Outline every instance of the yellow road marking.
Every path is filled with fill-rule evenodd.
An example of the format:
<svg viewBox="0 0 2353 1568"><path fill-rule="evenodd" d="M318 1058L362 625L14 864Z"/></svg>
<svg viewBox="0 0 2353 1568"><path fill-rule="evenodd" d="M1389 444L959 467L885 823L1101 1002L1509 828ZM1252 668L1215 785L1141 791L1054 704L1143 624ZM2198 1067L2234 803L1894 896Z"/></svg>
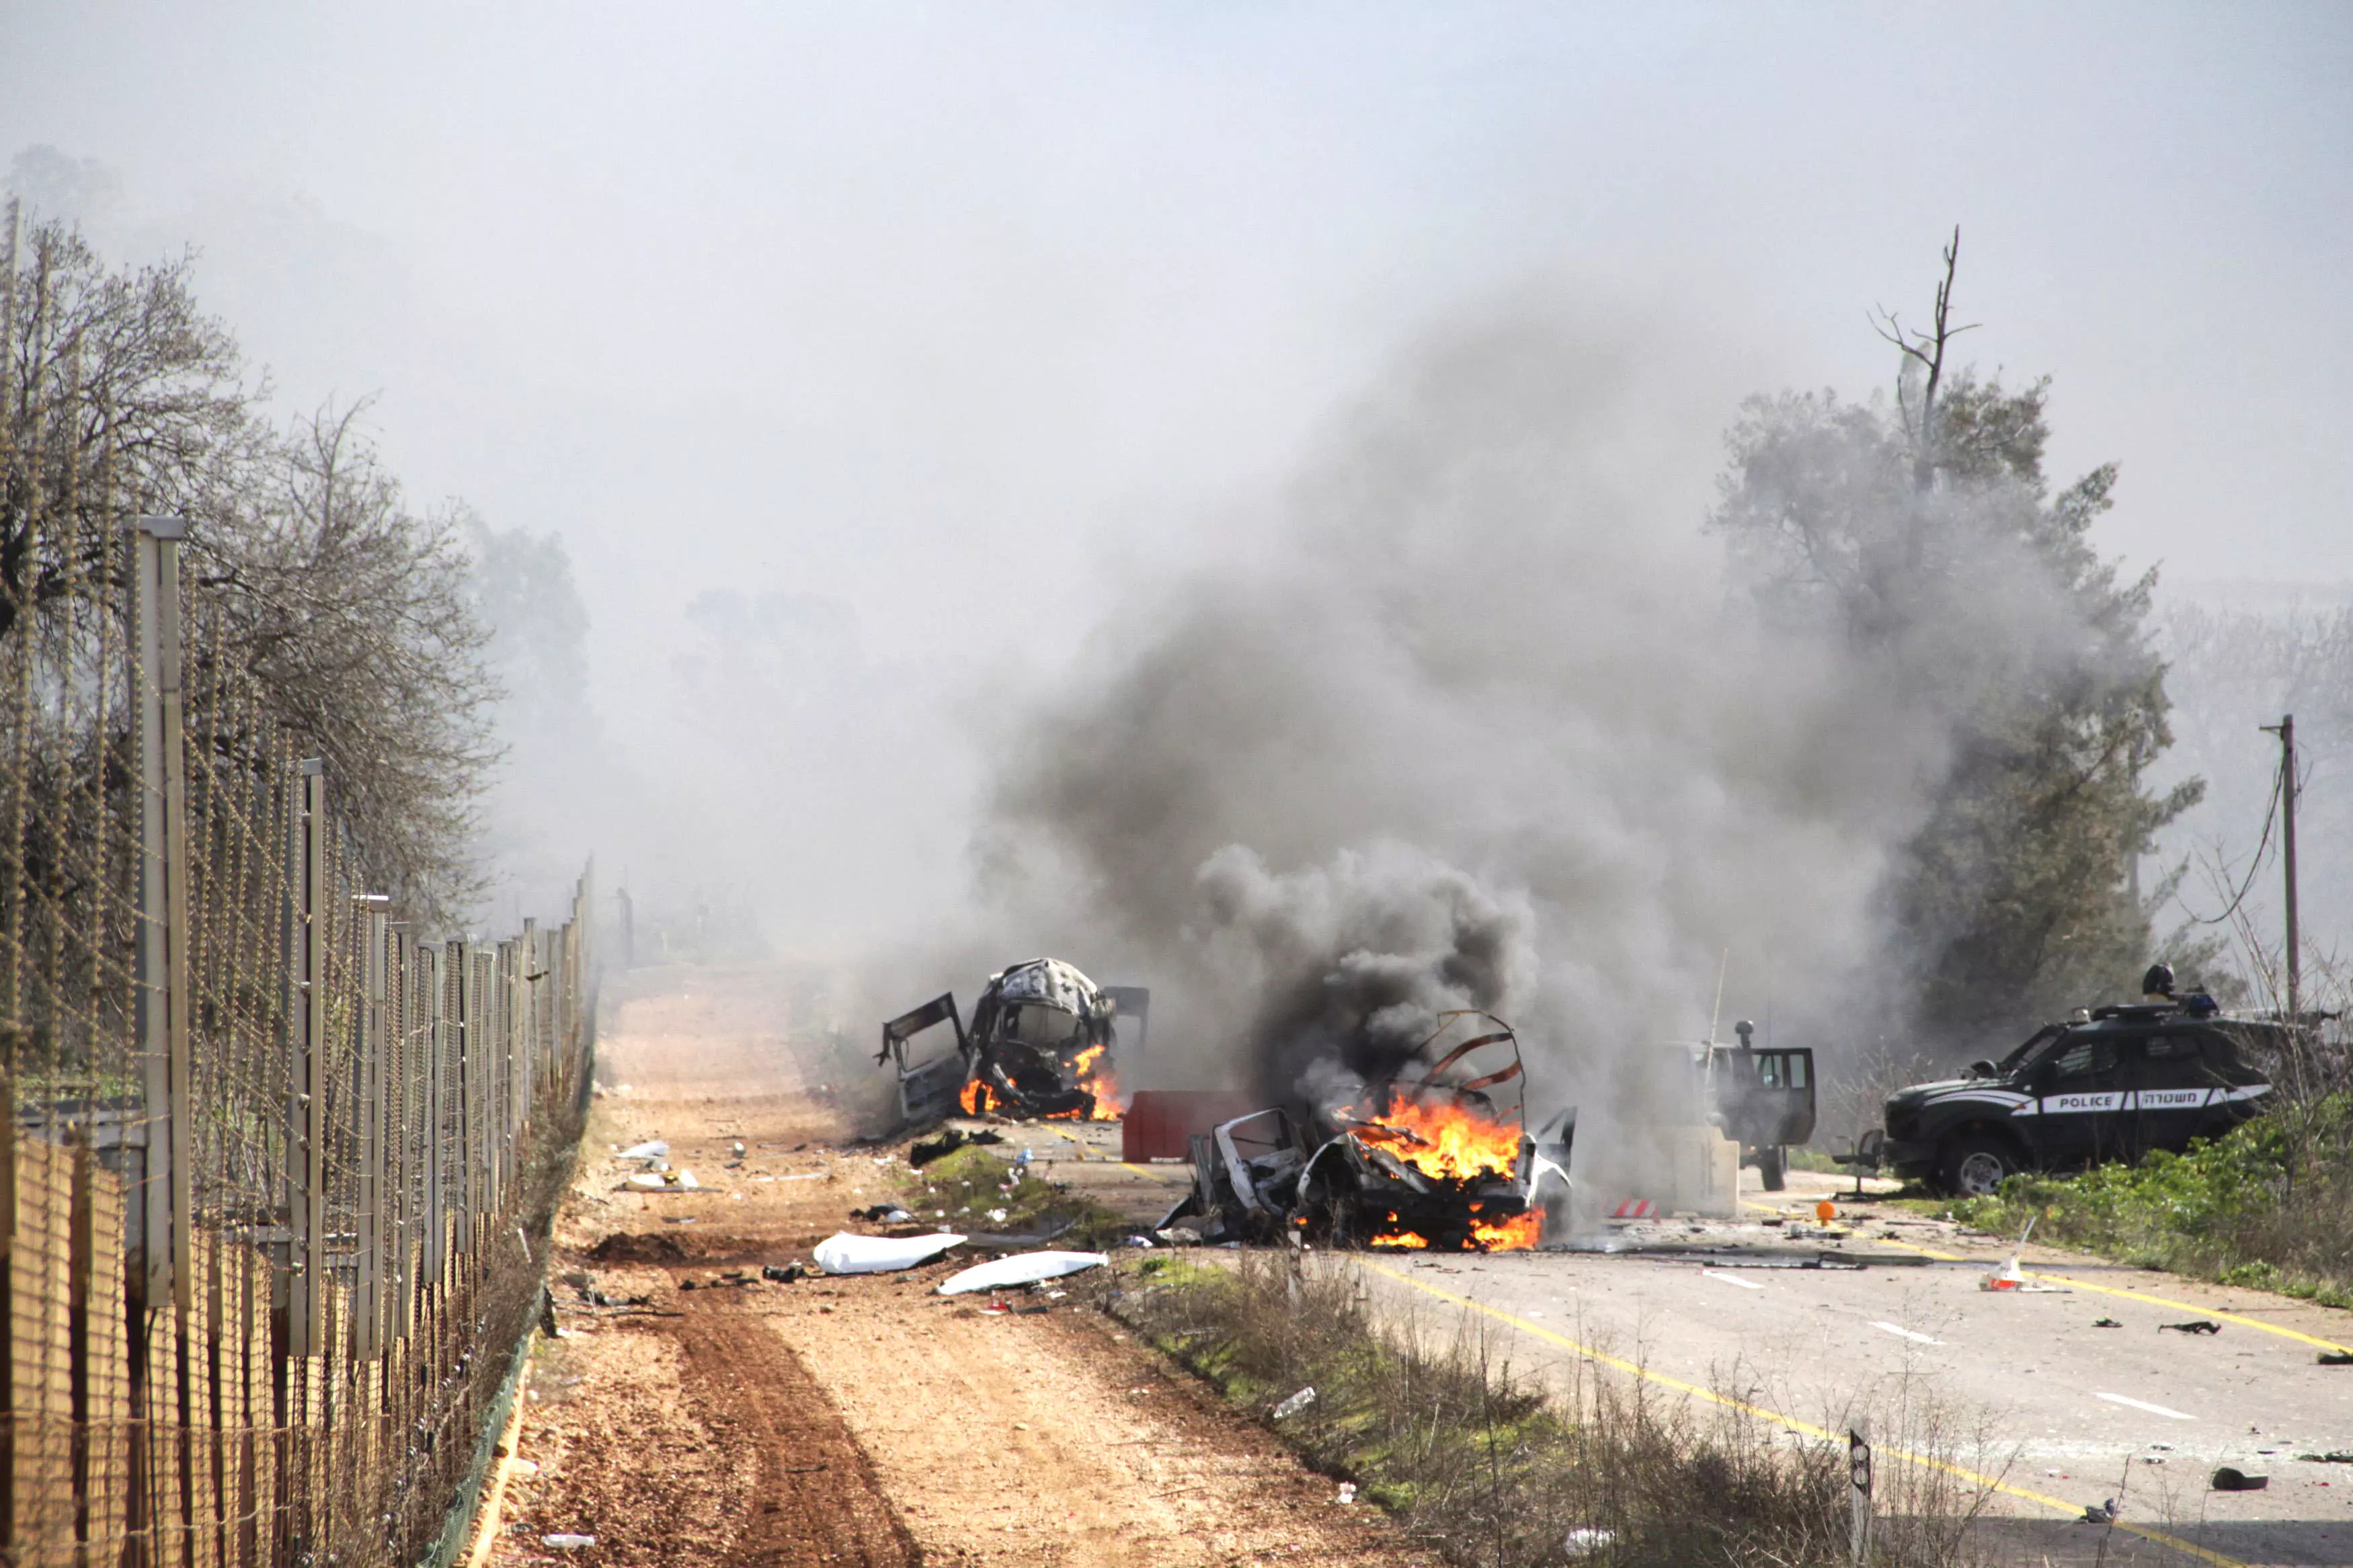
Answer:
<svg viewBox="0 0 2353 1568"><path fill-rule="evenodd" d="M2332 1352L2353 1354L2353 1348L2279 1325L2204 1306L2063 1276L2021 1269L2025 1278L2183 1311L2205 1315ZM1879 1244L1940 1261L1954 1262L1982 1261L1897 1240L1883 1239ZM1778 1213L1781 1211L1771 1205L1743 1199L1748 1206Z"/></svg>
<svg viewBox="0 0 2353 1568"><path fill-rule="evenodd" d="M1757 1405L1736 1399L1614 1356L1535 1322L1422 1280L1381 1263L1360 1258L1360 1266L1462 1308L1483 1314L1519 1331L1559 1346L1588 1361L1821 1440L1841 1442L1844 1435ZM1874 1452L2073 1517L2082 1516L2084 1505L2013 1485L1934 1457L1877 1444ZM2246 1564L2159 1531L2119 1520L2113 1526L2220 1568L2247 1568Z"/></svg>
<svg viewBox="0 0 2353 1568"><path fill-rule="evenodd" d="M1123 1168L1157 1181L1169 1182L1181 1180L1189 1182L1189 1176L1180 1177L1173 1172L1163 1172L1145 1166L1122 1162Z"/></svg>

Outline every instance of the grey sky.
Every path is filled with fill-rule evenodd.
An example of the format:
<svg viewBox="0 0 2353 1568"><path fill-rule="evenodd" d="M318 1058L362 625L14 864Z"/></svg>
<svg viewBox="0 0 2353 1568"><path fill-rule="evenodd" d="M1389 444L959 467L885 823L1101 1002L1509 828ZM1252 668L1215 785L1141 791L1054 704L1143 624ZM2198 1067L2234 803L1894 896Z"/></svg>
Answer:
<svg viewBox="0 0 2353 1568"><path fill-rule="evenodd" d="M2353 579L2353 319L2343 272L2353 253L2353 11L2340 5L1019 6L75 5L0 0L0 156L39 142L111 165L124 191L109 221L117 254L200 244L202 289L294 405L380 391L375 426L418 495L463 494L500 526L561 530L581 567L610 710L655 707L686 602L713 586L839 597L855 609L869 650L954 669L1055 667L1081 642L1095 589L1225 545L1308 440L1430 321L1523 290L1661 323L1661 353L1691 367L1693 520L1706 500L1713 436L1744 393L1793 384L1862 393L1892 370L1863 319L1872 303L1921 310L1946 229L1965 226L1961 303L1981 365L2055 376L2056 468L2122 461L2121 500L2103 545L2178 579Z"/></svg>

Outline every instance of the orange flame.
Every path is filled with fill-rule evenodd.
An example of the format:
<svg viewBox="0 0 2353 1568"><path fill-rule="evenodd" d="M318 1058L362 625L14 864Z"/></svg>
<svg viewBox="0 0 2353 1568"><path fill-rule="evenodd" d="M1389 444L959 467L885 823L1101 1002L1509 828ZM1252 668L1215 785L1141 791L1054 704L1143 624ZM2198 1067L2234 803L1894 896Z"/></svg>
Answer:
<svg viewBox="0 0 2353 1568"><path fill-rule="evenodd" d="M1088 1120L1118 1121L1124 1112L1115 1075L1106 1064L1099 1069L1095 1066L1107 1048L1101 1043L1086 1047L1073 1059L1072 1069L1079 1087L1088 1089L1093 1095L1093 1104Z"/></svg>
<svg viewBox="0 0 2353 1568"><path fill-rule="evenodd" d="M1482 1247L1490 1251L1531 1249L1537 1246L1541 1238L1542 1215L1536 1213L1527 1213L1492 1223L1474 1219L1472 1229L1473 1239Z"/></svg>
<svg viewBox="0 0 2353 1568"><path fill-rule="evenodd" d="M978 1078L967 1081L960 1094L960 1104L967 1115L978 1115L995 1111L997 1102L997 1098L991 1088Z"/></svg>
<svg viewBox="0 0 2353 1568"><path fill-rule="evenodd" d="M1463 1105L1429 1104L1398 1098L1387 1112L1348 1129L1361 1141L1380 1145L1400 1160L1427 1174L1457 1181L1484 1176L1509 1176L1516 1166L1522 1132L1516 1124L1492 1120Z"/></svg>
<svg viewBox="0 0 2353 1568"><path fill-rule="evenodd" d="M1429 1247L1430 1244L1426 1238L1414 1232L1407 1231L1372 1237L1367 1246L1375 1248L1419 1249Z"/></svg>

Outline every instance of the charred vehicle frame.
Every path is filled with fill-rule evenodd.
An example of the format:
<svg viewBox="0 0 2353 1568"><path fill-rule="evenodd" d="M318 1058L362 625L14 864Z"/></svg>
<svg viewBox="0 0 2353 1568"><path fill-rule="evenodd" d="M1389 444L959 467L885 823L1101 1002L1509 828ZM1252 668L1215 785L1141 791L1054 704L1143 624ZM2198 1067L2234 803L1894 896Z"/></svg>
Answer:
<svg viewBox="0 0 2353 1568"><path fill-rule="evenodd" d="M1568 1167L1577 1112L1562 1111L1534 1134L1526 1128L1524 1065L1514 1030L1489 1013L1462 1009L1443 1014L1400 1071L1371 1083L1348 1104L1303 1111L1274 1107L1229 1121L1193 1139L1193 1190L1163 1220L1162 1228L1196 1217L1207 1240L1268 1240L1293 1234L1311 1242L1335 1247L1385 1246L1456 1250L1534 1245L1543 1234L1566 1229L1570 1194ZM1405 1073L1466 1018L1489 1025L1409 1078ZM1499 1107L1494 1091L1512 1087L1511 1105Z"/></svg>
<svg viewBox="0 0 2353 1568"><path fill-rule="evenodd" d="M961 1110L1020 1118L1086 1119L1117 1114L1112 1097L1121 1021L1134 1023L1134 1049L1142 1049L1148 1026L1150 994L1144 986L1100 986L1074 966L1060 959L1038 958L1010 966L987 978L966 1026L951 991L884 1024L877 1062L896 1065L902 1118L911 1125L931 1122ZM955 1053L909 1066L910 1046L918 1037L944 1023L953 1027Z"/></svg>

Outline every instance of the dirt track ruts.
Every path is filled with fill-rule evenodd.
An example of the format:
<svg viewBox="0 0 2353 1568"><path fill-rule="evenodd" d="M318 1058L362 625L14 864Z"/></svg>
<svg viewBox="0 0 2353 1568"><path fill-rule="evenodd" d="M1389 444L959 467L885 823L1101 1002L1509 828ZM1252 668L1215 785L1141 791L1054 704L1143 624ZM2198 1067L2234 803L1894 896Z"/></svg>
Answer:
<svg viewBox="0 0 2353 1568"><path fill-rule="evenodd" d="M580 1564L955 1564L1125 1568L1273 1563L1374 1568L1432 1561L1375 1508L1340 1504L1335 1482L1305 1470L1271 1436L1124 1333L1074 1289L1060 1299L1018 1297L1005 1314L931 1291L951 1264L898 1276L763 1282L757 1264L797 1256L844 1223L848 1211L891 1194L876 1149L847 1147L843 1120L807 1087L818 1068L787 1046L793 993L764 974L674 971L638 976L599 1048L609 1076L634 1088L602 1100L559 1227L555 1295L565 1334L538 1353L492 1561ZM658 1135L710 1191L648 1197L624 1191L608 1146ZM563 1280L584 1271L605 1296L643 1307L596 1308ZM596 1545L565 1552L542 1544L556 1531L596 1535Z"/></svg>

